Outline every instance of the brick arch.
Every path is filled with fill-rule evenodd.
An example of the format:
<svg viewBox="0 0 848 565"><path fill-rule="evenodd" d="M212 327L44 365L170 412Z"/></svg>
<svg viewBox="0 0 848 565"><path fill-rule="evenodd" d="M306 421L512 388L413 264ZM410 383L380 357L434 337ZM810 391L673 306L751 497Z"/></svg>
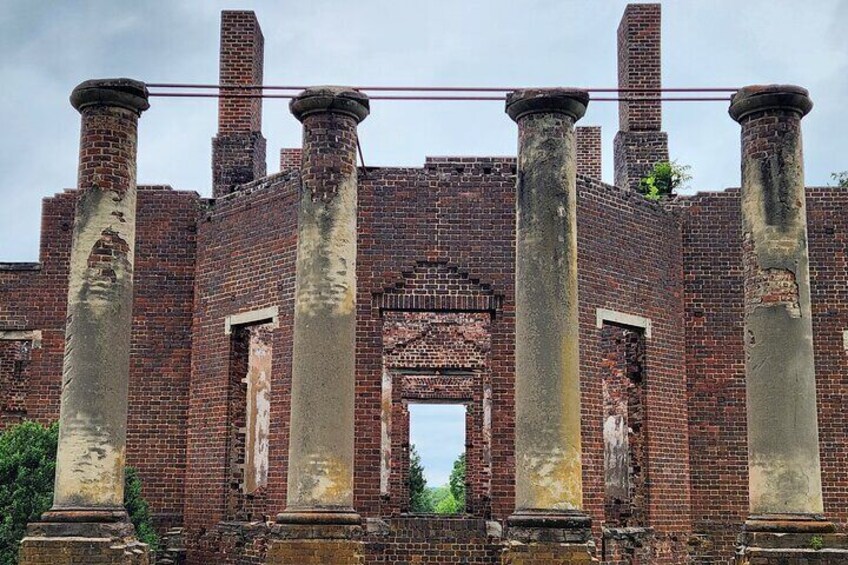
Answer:
<svg viewBox="0 0 848 565"><path fill-rule="evenodd" d="M503 296L495 292L491 285L472 275L466 270L445 261L418 261L414 266L403 269L400 278L386 281L381 292L374 293L374 306L381 310L424 311L486 311L494 313L500 311L503 305Z"/></svg>

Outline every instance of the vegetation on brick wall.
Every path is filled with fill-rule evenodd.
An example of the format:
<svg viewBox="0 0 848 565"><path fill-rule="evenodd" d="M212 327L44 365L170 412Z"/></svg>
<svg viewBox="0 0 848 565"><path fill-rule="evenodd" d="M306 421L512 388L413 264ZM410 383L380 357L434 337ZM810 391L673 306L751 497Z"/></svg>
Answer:
<svg viewBox="0 0 848 565"><path fill-rule="evenodd" d="M674 161L669 162L662 162L656 163L648 174L640 180L640 190L647 200L658 201L660 199L674 194L674 190L684 186L691 178L690 172L691 167L687 165L681 165Z"/></svg>
<svg viewBox="0 0 848 565"><path fill-rule="evenodd" d="M848 188L848 170L844 171L831 173L831 177L835 182L838 187Z"/></svg>
<svg viewBox="0 0 848 565"><path fill-rule="evenodd" d="M53 496L55 462L58 440L58 423L45 427L34 422L27 421L9 428L0 435L0 565L16 565L18 546L25 533L27 523L38 520L40 515L51 507ZM127 466L125 482L125 505L141 541L150 545L155 550L158 544L158 538L153 527L148 504L141 495L142 486L137 471Z"/></svg>

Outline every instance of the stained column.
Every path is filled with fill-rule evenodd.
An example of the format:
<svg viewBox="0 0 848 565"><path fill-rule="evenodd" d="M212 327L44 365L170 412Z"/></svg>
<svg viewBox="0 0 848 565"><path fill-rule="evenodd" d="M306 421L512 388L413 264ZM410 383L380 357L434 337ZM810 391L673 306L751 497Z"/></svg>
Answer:
<svg viewBox="0 0 848 565"><path fill-rule="evenodd" d="M140 114L149 107L145 83L127 79L87 80L74 89L70 102L82 115L77 199L69 265L68 303L53 507L36 523L30 524L21 548L20 562L26 565L87 563L92 564L147 563L147 546L138 543L124 507L124 478L133 287L133 265L135 240L137 124Z"/></svg>
<svg viewBox="0 0 848 565"><path fill-rule="evenodd" d="M506 112L517 122L519 131L516 218L516 361L515 410L516 510L509 521L512 528L553 526L586 532L590 519L583 511L578 340L576 205L576 150L574 123L584 115L589 99L588 92L568 89L518 90L507 97ZM562 541L580 541L582 534Z"/></svg>
<svg viewBox="0 0 848 565"><path fill-rule="evenodd" d="M131 323L132 319L133 268L135 233L137 124L140 113L148 108L146 86L142 83L126 79L87 81L78 86L71 95L71 103L82 115L77 202L70 260L65 356L63 370L59 436L53 511L81 510L93 514L123 513L124 474Z"/></svg>
<svg viewBox="0 0 848 565"><path fill-rule="evenodd" d="M744 87L733 96L729 113L742 127L742 185L743 253L745 305L744 342L746 369L750 513L746 529L770 528L780 521L779 528L815 527L815 521L824 521L818 436L804 178L801 131L801 119L813 108L806 89L794 86L770 85Z"/></svg>
<svg viewBox="0 0 848 565"><path fill-rule="evenodd" d="M357 126L369 113L369 99L357 91L340 87L314 87L306 90L291 102L290 110L303 125L303 142L297 254L292 373L291 414L287 503L286 511L278 516L278 521L286 523L313 523L358 524L360 519L353 509L355 309L356 286L357 146Z"/></svg>

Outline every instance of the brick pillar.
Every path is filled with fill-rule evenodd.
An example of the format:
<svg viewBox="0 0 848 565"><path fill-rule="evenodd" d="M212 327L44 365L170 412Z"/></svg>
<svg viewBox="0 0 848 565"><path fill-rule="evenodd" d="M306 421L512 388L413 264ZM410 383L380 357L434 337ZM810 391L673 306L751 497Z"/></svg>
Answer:
<svg viewBox="0 0 848 565"><path fill-rule="evenodd" d="M506 112L518 125L518 172L516 216L515 417L516 511L508 520L508 535L515 541L564 543L570 548L551 563L583 562L589 555L586 544L590 535L590 519L583 509L578 340L576 181L576 149L574 124L585 112L589 97L586 91L561 89L515 91L507 96ZM532 563L533 559L513 557L509 563ZM547 543L539 550L550 552L555 544Z"/></svg>
<svg viewBox="0 0 848 565"><path fill-rule="evenodd" d="M577 174L583 175L593 179L602 180L602 132L600 126L575 127L576 145L576 160Z"/></svg>
<svg viewBox="0 0 848 565"><path fill-rule="evenodd" d="M126 79L86 81L78 86L71 95L71 103L82 115L77 202L70 260L65 354L63 370L59 438L53 506L40 523L31 524L21 552L21 562L26 565L46 563L142 563L148 547L137 543L123 503L130 344L132 316L136 197L137 122L141 113L148 108L147 89L143 83Z"/></svg>
<svg viewBox="0 0 848 565"><path fill-rule="evenodd" d="M659 93L653 94L621 92L621 97L645 99L637 102L627 101L619 103L620 130L615 137L614 152L615 185L638 190L640 181L657 162L669 161L667 133L662 132L662 111ZM628 4L618 28L618 61L619 89L661 89L661 4Z"/></svg>
<svg viewBox="0 0 848 565"><path fill-rule="evenodd" d="M302 159L302 153L300 148L283 148L280 152L280 171L283 172L295 170L300 170Z"/></svg>
<svg viewBox="0 0 848 565"><path fill-rule="evenodd" d="M213 140L213 196L218 197L232 192L237 186L266 176L266 142L261 132L262 98L223 98L219 99L219 119L218 134ZM264 38L254 11L223 11L221 15L220 64L219 84L223 86L259 85L263 84ZM259 94L258 90L222 89L222 94Z"/></svg>
<svg viewBox="0 0 848 565"><path fill-rule="evenodd" d="M804 177L800 121L813 106L806 90L795 86L774 85L743 87L731 100L730 115L741 124L743 253L745 307L744 328L746 371L750 515L745 523L740 563L748 563L761 547L773 547L776 542L784 551L781 564L820 562L807 560L813 534L833 532L834 526L824 518L818 435ZM821 563L848 563L848 552L838 559ZM844 542L827 535L830 544Z"/></svg>
<svg viewBox="0 0 848 565"><path fill-rule="evenodd" d="M354 426L356 310L357 172L357 126L369 113L369 99L361 93L341 87L317 87L306 90L291 102L291 111L303 125L303 134L292 361L291 414L286 511L277 516L286 538L269 549L269 563L282 564L329 563L357 563L361 556L361 545L353 539L360 533L361 517L353 510ZM314 561L308 556L320 554L322 561Z"/></svg>

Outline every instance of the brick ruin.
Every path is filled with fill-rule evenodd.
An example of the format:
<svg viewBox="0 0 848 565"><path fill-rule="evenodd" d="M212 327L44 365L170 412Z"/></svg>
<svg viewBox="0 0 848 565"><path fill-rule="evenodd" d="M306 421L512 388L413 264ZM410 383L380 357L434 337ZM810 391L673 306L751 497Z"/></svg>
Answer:
<svg viewBox="0 0 848 565"><path fill-rule="evenodd" d="M836 187L804 187L800 140L801 117L811 108L806 92L796 87L748 87L735 95L730 113L742 126L743 187L650 203L634 190L652 164L669 159L658 95L620 104L620 130L615 137L615 186L601 182L601 128L574 126L588 103L582 91L559 89L514 92L507 107L518 128L519 157L427 157L422 168L356 167L356 127L369 113L368 97L351 90L324 86L304 92L291 106L304 128L304 147L280 150L280 172L267 174L261 99L220 98L218 135L213 139L212 196L135 183L135 123L148 104L144 84L124 80L83 82L72 99L82 115L80 186L44 200L39 262L0 264L0 428L27 419L50 423L62 417L63 435L137 467L166 547L160 563L406 563L533 564L599 562L611 565L846 563L844 534L848 529L848 414L842 403L846 372L848 193ZM21 553L23 563L126 563L152 563L115 503L121 470L103 466L92 491L73 447L67 444L57 472L57 502L41 521L31 525ZM461 403L466 409L467 509L455 517L409 513L409 401ZM618 31L620 88L660 88L660 5L628 5ZM262 84L263 32L252 12L225 11L221 23L221 83L236 86ZM103 388L103 382L127 386L112 397L79 393ZM96 427L78 423L85 412L104 418ZM73 341L69 321L92 337Z"/></svg>

